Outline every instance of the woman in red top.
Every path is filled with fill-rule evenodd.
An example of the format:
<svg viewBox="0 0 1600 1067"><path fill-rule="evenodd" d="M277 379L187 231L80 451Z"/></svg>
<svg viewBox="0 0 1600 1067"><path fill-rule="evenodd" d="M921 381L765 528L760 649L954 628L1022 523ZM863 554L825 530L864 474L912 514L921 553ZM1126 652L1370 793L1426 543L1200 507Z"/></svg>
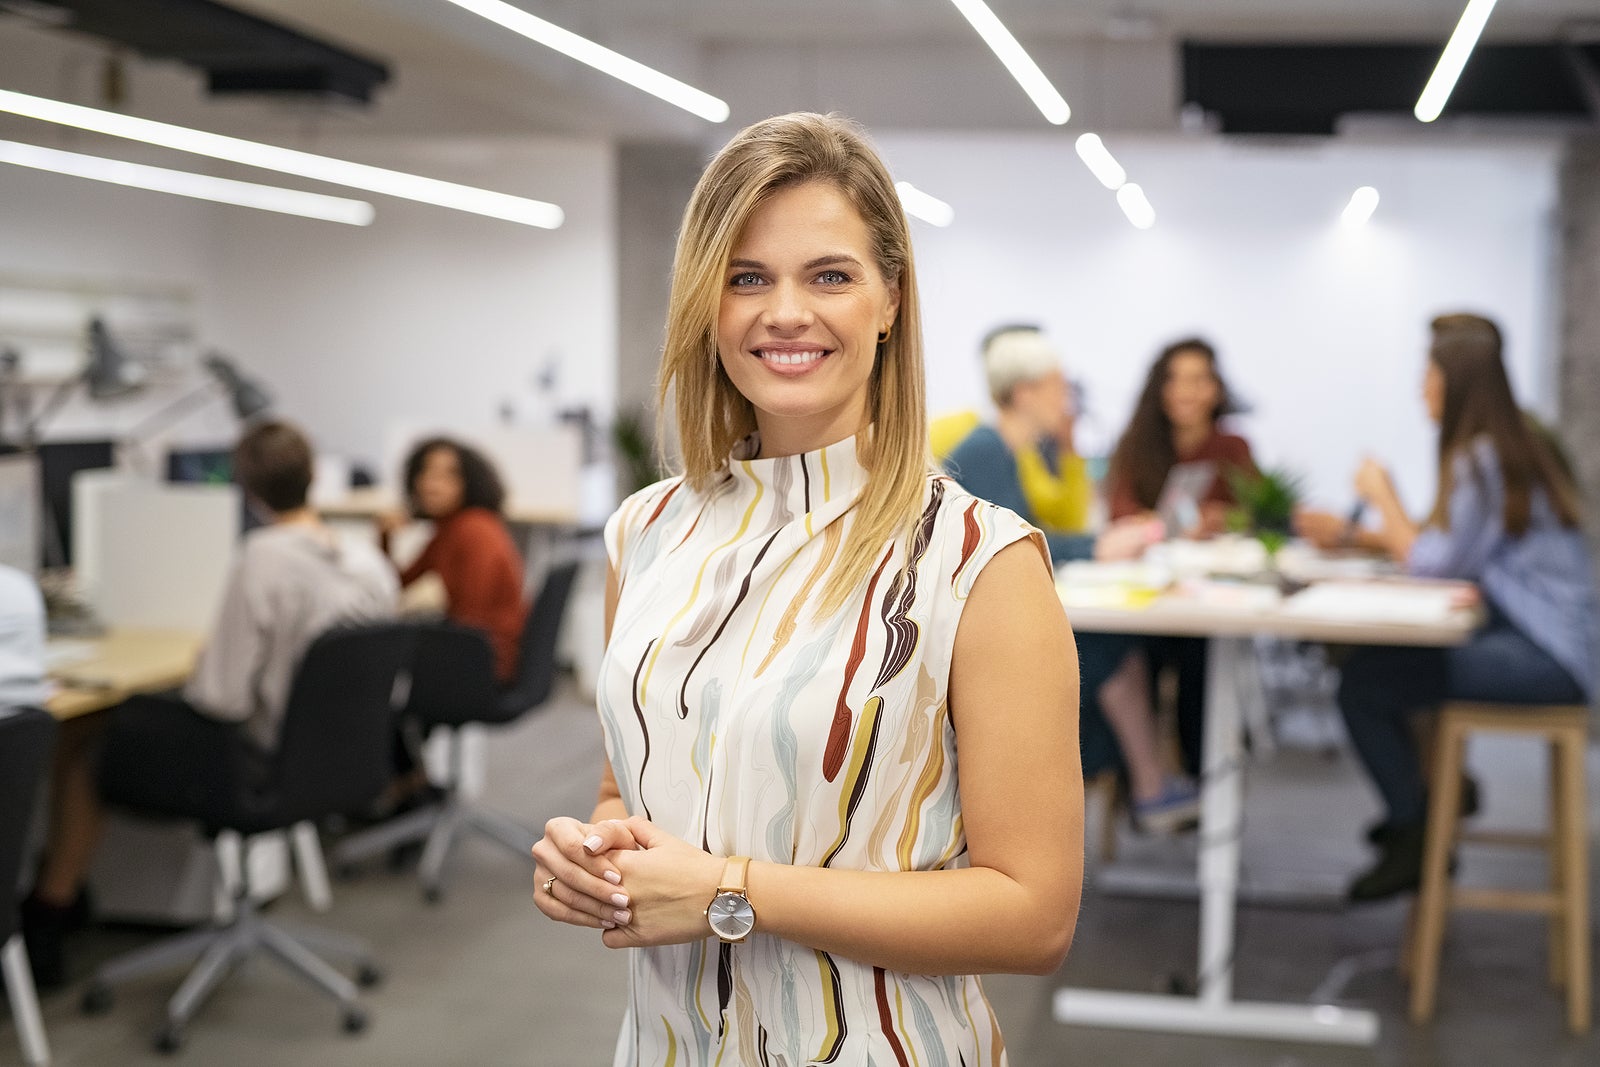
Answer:
<svg viewBox="0 0 1600 1067"><path fill-rule="evenodd" d="M1219 420L1238 408L1220 374L1215 350L1204 340L1189 338L1165 347L1150 370L1132 418L1113 455L1108 476L1110 516L1114 522L1131 518L1152 518L1170 472L1178 463L1211 462L1216 470L1211 486L1201 499L1199 524L1187 533L1206 537L1224 531L1227 510L1236 503L1226 474L1232 469L1253 474L1257 468L1245 438L1220 431Z"/></svg>
<svg viewBox="0 0 1600 1067"><path fill-rule="evenodd" d="M447 437L425 440L414 449L406 462L404 482L412 515L434 522L435 535L415 561L401 571L401 585L408 585L427 573L436 573L444 585L449 619L485 631L494 651L497 680L509 683L517 670L518 646L525 616L522 561L503 519L504 488L494 468L477 450ZM386 551L390 533L405 521L405 516L391 516L381 524Z"/></svg>
<svg viewBox="0 0 1600 1067"><path fill-rule="evenodd" d="M1236 503L1228 478L1230 469L1252 474L1258 471L1248 444L1243 437L1222 432L1218 423L1238 407L1220 373L1214 348L1199 338L1185 338L1166 347L1150 369L1133 416L1112 457L1108 477L1108 507L1113 524L1097 541L1096 556L1109 559L1134 557L1169 533L1155 512L1170 472L1178 464L1208 461L1216 468L1210 487L1200 498L1197 521L1184 534L1191 537L1210 537L1225 530L1227 513ZM1144 643L1144 663L1136 662L1126 668L1136 677L1170 664L1177 672L1177 721L1185 772L1199 774L1204 711L1205 641L1191 638L1147 638Z"/></svg>

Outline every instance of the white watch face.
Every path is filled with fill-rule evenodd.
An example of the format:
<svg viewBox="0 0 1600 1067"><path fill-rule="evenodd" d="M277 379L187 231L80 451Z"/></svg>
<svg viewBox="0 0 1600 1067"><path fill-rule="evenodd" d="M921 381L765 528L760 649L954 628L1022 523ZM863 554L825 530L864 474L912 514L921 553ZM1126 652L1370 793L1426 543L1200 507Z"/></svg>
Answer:
<svg viewBox="0 0 1600 1067"><path fill-rule="evenodd" d="M712 931L723 940L734 941L741 940L753 930L755 923L755 915L752 905L744 895L730 892L717 893L707 911L707 918Z"/></svg>

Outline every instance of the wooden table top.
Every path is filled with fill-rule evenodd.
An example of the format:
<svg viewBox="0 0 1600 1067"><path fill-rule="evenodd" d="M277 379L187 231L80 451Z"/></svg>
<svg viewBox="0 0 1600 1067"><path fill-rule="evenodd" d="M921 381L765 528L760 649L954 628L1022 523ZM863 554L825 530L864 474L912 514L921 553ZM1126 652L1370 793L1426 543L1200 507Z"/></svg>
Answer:
<svg viewBox="0 0 1600 1067"><path fill-rule="evenodd" d="M191 675L205 635L184 631L127 629L110 631L98 637L52 639L49 643L51 660L48 672L57 687L46 708L59 719L68 719L109 708L136 694L157 692L181 686Z"/></svg>

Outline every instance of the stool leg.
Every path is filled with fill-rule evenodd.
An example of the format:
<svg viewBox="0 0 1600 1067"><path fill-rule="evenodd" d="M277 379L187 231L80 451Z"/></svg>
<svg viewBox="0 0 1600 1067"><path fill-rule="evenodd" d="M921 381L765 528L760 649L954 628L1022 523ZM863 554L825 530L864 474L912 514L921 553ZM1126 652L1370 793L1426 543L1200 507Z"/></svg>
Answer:
<svg viewBox="0 0 1600 1067"><path fill-rule="evenodd" d="M1551 891L1562 904L1548 917L1549 965L1549 980L1553 989L1560 990L1566 988L1567 970L1565 955L1567 933L1565 920L1566 850L1565 823L1567 808L1565 797L1566 772L1563 761L1564 743L1558 738L1552 737L1549 742L1549 774L1550 808L1547 832L1549 841L1548 852Z"/></svg>
<svg viewBox="0 0 1600 1067"><path fill-rule="evenodd" d="M1096 791L1099 795L1102 820L1100 837L1099 858L1103 864L1115 863L1118 849L1118 819L1121 814L1119 802L1119 786L1115 772L1106 772L1097 777L1095 784Z"/></svg>
<svg viewBox="0 0 1600 1067"><path fill-rule="evenodd" d="M1590 939L1588 845L1586 825L1586 791L1584 782L1586 731L1575 729L1563 736L1560 772L1563 777L1562 791L1565 811L1559 848L1563 850L1564 898L1569 1028L1576 1034L1588 1033L1591 1020L1590 993Z"/></svg>
<svg viewBox="0 0 1600 1067"><path fill-rule="evenodd" d="M1423 872L1416 908L1418 912L1412 959L1411 1019L1418 1024L1430 1021L1434 1012L1443 932L1450 895L1448 864L1455 838L1459 810L1460 778L1464 752L1464 736L1454 720L1446 713L1439 720L1429 801Z"/></svg>

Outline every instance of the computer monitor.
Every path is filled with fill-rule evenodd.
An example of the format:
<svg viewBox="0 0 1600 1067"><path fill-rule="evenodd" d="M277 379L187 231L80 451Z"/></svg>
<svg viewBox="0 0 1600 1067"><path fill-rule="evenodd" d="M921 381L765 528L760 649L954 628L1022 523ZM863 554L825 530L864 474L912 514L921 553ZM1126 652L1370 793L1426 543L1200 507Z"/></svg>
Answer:
<svg viewBox="0 0 1600 1067"><path fill-rule="evenodd" d="M84 441L51 441L40 444L36 450L39 461L44 515L42 561L46 567L70 566L73 536L72 477L80 471L115 467L115 442L108 440L88 440Z"/></svg>
<svg viewBox="0 0 1600 1067"><path fill-rule="evenodd" d="M229 485L234 481L232 448L195 449L173 449L168 453L166 475L168 483ZM241 499L240 531L247 532L263 524L245 500Z"/></svg>
<svg viewBox="0 0 1600 1067"><path fill-rule="evenodd" d="M38 457L31 454L19 452L0 456L0 563L31 575L36 573L41 563L42 513Z"/></svg>

